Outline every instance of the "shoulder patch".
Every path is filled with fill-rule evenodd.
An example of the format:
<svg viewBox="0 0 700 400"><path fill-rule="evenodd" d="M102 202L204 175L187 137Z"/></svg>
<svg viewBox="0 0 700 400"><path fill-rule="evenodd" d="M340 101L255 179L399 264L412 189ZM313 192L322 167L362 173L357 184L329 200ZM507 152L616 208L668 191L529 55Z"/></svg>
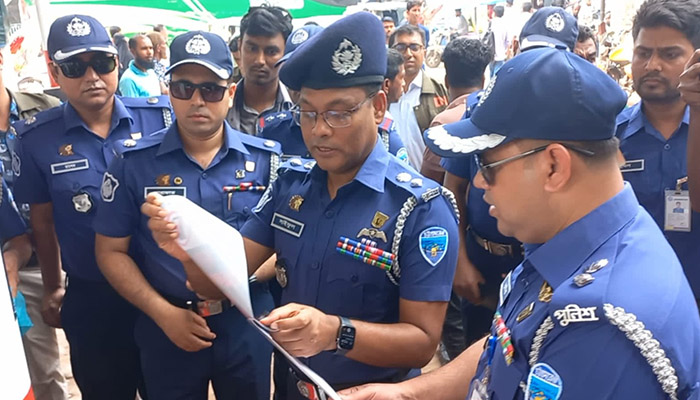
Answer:
<svg viewBox="0 0 700 400"><path fill-rule="evenodd" d="M27 132L34 130L37 128L62 117L63 115L63 107L59 106L46 110L42 111L27 119L18 121L12 124L18 137L20 137Z"/></svg>
<svg viewBox="0 0 700 400"><path fill-rule="evenodd" d="M242 143L248 147L252 147L257 149L275 153L277 154L281 154L282 150L281 146L278 142L271 140L258 137L240 132L237 132L240 139Z"/></svg>
<svg viewBox="0 0 700 400"><path fill-rule="evenodd" d="M438 226L434 226L426 229L421 232L419 236L419 246L423 257L428 263L434 267L443 259L446 254L449 241L449 235L446 229Z"/></svg>

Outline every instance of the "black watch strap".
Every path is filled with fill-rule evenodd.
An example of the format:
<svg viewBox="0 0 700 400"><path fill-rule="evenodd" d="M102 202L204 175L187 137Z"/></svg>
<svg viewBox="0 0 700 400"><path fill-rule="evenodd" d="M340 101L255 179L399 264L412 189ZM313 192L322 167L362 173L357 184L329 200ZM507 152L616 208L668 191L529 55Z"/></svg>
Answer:
<svg viewBox="0 0 700 400"><path fill-rule="evenodd" d="M353 349L355 340L356 329L352 323L349 319L345 317L339 316L340 321L340 325L336 342L336 354L343 355L349 351Z"/></svg>

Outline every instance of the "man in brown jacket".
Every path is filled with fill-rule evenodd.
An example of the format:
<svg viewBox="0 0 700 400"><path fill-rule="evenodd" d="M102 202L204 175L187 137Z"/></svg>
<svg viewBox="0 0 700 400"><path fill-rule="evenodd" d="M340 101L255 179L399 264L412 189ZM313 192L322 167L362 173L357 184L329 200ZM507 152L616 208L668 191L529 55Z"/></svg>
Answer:
<svg viewBox="0 0 700 400"><path fill-rule="evenodd" d="M427 129L434 117L447 108L447 90L443 84L430 76L422 69L426 46L424 33L420 28L407 24L396 29L390 38L389 46L400 52L405 60L405 78L406 85L405 92L398 103L390 105L390 112L398 123L398 132L407 149L410 163L418 171L421 167L425 146L422 136L423 131Z"/></svg>

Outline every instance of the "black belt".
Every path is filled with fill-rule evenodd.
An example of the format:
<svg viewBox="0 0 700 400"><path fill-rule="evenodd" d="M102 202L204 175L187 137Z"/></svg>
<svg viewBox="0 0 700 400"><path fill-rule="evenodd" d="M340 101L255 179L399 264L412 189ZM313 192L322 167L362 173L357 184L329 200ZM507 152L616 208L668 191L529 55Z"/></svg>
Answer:
<svg viewBox="0 0 700 400"><path fill-rule="evenodd" d="M218 300L204 300L200 301L184 300L168 296L161 294L168 302L177 307L193 311L203 317L207 317L217 315L224 312L233 306L228 299Z"/></svg>
<svg viewBox="0 0 700 400"><path fill-rule="evenodd" d="M501 256L519 257L524 255L524 249L522 245L503 244L490 241L481 237L470 227L468 227L467 230L472 236L478 245L483 248L492 255Z"/></svg>

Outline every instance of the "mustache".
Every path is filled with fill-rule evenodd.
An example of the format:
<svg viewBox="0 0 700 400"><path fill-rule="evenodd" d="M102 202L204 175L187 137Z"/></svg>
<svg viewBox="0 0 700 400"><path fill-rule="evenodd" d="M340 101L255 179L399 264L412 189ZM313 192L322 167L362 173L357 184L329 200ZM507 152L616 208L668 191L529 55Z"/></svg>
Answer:
<svg viewBox="0 0 700 400"><path fill-rule="evenodd" d="M664 77L660 75L661 74L657 72L653 72L644 76L640 79L640 83L643 83L648 80L653 79L658 80L664 83L665 84L669 84L669 80Z"/></svg>

